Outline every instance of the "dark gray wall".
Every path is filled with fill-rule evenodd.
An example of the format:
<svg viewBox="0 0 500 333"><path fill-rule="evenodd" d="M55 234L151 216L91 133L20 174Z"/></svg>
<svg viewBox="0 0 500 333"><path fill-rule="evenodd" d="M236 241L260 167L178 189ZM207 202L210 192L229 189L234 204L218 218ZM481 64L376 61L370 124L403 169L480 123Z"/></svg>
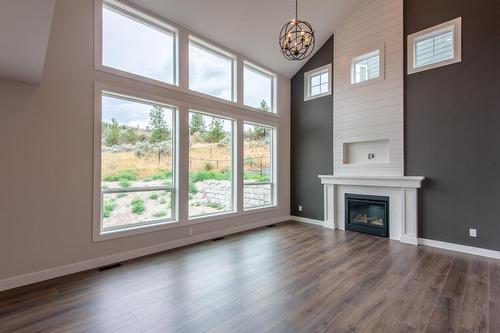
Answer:
<svg viewBox="0 0 500 333"><path fill-rule="evenodd" d="M460 63L405 76L406 99L406 174L411 175L425 175L428 179L420 196L420 222L419 237L500 250L500 35L500 0L404 0L405 21L405 35L462 16L462 62ZM477 239L468 237L468 227L476 227L478 232Z"/></svg>
<svg viewBox="0 0 500 333"><path fill-rule="evenodd" d="M333 35L301 69L291 80L291 215L323 220L323 189L318 176L319 174L333 174L333 94L304 102L304 72L332 63L333 59ZM299 204L303 206L303 212L298 211Z"/></svg>

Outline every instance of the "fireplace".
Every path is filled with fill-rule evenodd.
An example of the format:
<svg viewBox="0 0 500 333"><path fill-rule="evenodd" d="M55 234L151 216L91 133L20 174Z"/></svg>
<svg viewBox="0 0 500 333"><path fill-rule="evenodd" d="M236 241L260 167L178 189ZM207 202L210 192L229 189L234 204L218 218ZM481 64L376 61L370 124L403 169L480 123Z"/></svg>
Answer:
<svg viewBox="0 0 500 333"><path fill-rule="evenodd" d="M389 237L389 197L382 196L364 195L345 193L345 226L347 230L362 232L384 237Z"/></svg>

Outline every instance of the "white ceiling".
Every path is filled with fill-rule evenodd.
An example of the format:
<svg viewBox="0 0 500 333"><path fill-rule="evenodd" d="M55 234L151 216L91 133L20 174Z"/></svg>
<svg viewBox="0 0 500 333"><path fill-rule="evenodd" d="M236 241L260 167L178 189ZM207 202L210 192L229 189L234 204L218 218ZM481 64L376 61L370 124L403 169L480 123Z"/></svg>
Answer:
<svg viewBox="0 0 500 333"><path fill-rule="evenodd" d="M133 3L148 10L239 53L287 77L291 77L301 68L305 61L289 61L284 59L280 52L278 42L279 32L283 25L295 15L295 2L291 0L148 0L129 0ZM316 33L316 43L315 52L333 34L343 19L355 6L361 0L301 0L299 4L299 19L308 21L313 27Z"/></svg>
<svg viewBox="0 0 500 333"><path fill-rule="evenodd" d="M0 77L13 79L31 83L39 83L42 75L52 19L55 4L55 0L9 0L5 1L0 1Z"/></svg>

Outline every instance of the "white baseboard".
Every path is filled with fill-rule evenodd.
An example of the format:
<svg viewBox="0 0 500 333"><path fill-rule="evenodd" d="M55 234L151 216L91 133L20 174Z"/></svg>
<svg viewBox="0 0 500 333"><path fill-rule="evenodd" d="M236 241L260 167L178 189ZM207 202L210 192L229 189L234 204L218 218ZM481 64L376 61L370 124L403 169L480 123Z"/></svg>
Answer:
<svg viewBox="0 0 500 333"><path fill-rule="evenodd" d="M295 216L290 216L290 219L294 221L306 223L322 226L324 226L324 221L315 219L308 218Z"/></svg>
<svg viewBox="0 0 500 333"><path fill-rule="evenodd" d="M278 218L233 227L213 232L155 245L147 247L89 260L48 269L0 280L0 291L6 290L62 276L104 266L131 259L156 253L220 237L273 224L290 220L289 216Z"/></svg>
<svg viewBox="0 0 500 333"><path fill-rule="evenodd" d="M500 259L500 251L496 251L482 248L474 247L452 243L421 238L418 239L418 244L433 247L464 253L497 259Z"/></svg>

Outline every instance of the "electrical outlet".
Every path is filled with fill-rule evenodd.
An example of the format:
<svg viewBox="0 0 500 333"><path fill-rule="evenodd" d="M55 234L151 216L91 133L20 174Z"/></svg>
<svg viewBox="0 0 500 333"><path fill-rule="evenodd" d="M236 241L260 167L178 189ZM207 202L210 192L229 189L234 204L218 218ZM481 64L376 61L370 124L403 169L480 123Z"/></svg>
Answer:
<svg viewBox="0 0 500 333"><path fill-rule="evenodd" d="M368 153L368 158L369 160L374 159L375 159L375 153Z"/></svg>
<svg viewBox="0 0 500 333"><path fill-rule="evenodd" d="M298 211L300 211L301 213L302 209L302 205L299 205L298 207Z"/></svg>
<svg viewBox="0 0 500 333"><path fill-rule="evenodd" d="M188 230L188 235L191 236L193 235L194 231L192 227L191 226Z"/></svg>
<svg viewBox="0 0 500 333"><path fill-rule="evenodd" d="M469 232L470 237L475 237L473 238L477 237L477 230L475 228L471 228L470 227Z"/></svg>

